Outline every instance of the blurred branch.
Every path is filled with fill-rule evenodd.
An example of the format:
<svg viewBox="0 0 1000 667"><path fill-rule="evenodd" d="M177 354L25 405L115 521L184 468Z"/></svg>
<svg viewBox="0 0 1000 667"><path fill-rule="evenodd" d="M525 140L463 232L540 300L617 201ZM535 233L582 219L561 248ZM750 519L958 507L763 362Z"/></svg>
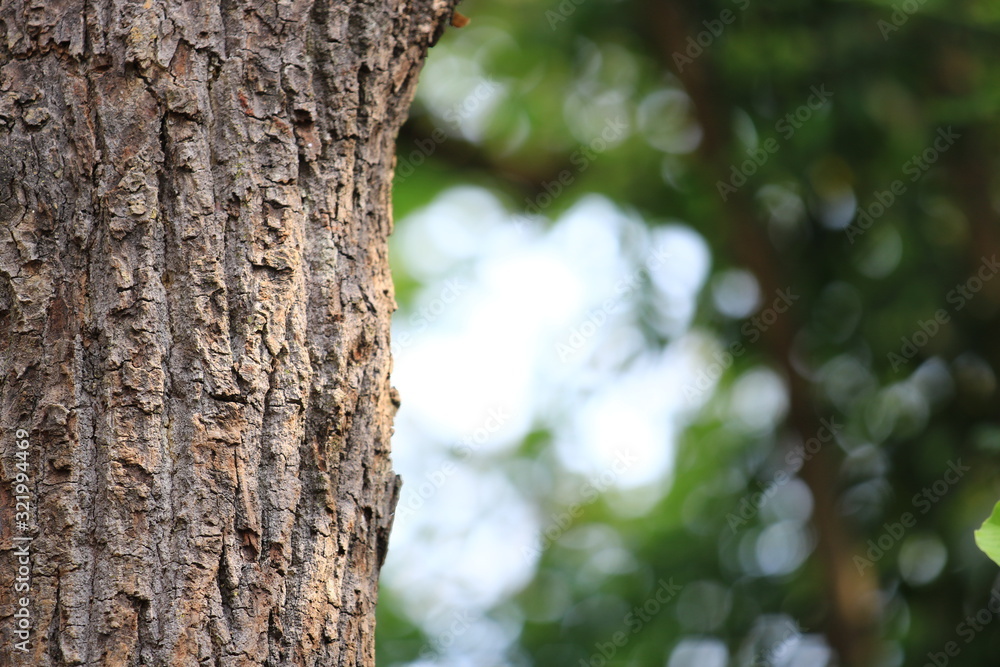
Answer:
<svg viewBox="0 0 1000 667"><path fill-rule="evenodd" d="M548 165L530 165L522 161L504 160L482 146L457 138L449 138L435 146L434 157L440 161L464 172L473 171L523 193L527 196L541 192L540 184L551 178L569 164L569 156L560 156L552 161L564 166L551 167L552 171ZM399 136L400 154L406 156L405 145L414 145L419 141L431 141L432 134L438 129L425 117L412 119L403 126Z"/></svg>

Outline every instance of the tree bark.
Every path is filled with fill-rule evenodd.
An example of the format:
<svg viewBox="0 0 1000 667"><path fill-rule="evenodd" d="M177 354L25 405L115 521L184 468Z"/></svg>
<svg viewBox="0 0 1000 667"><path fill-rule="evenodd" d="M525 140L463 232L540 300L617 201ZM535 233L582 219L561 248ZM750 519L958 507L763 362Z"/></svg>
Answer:
<svg viewBox="0 0 1000 667"><path fill-rule="evenodd" d="M395 305L387 261L394 140L407 111L422 59L452 12L453 0L218 0L0 0L0 568L0 665L324 665L372 666L375 595L399 484L388 463L391 421L398 402L390 386L389 321ZM26 560L31 574L26 592L20 586Z"/></svg>

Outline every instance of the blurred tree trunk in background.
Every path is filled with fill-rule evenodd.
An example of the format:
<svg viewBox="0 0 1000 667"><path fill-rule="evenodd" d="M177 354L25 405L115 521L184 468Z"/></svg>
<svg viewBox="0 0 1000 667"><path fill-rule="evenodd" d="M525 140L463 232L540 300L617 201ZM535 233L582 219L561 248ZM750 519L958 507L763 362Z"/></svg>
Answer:
<svg viewBox="0 0 1000 667"><path fill-rule="evenodd" d="M804 462L799 474L810 490L814 505L812 520L817 540L816 557L822 568L827 605L823 630L841 665L860 666L871 664L876 654L879 618L877 580L864 575L854 564L854 555L863 552L859 540L838 507L838 479L841 463L835 448L824 448ZM704 59L684 66L675 73L691 97L704 138L699 145L698 154L708 169L720 178L727 178L730 166L730 149L734 142L729 118L732 114L711 65ZM754 213L755 205L752 194L741 189L730 200L726 210L730 258L753 271L763 294L771 294L798 281L782 269L785 264ZM793 365L795 337L799 328L791 313L761 334L762 346L772 358L775 367L782 369L790 385L790 408L786 426L804 442L815 436L820 428L818 406L813 403L811 385ZM659 38L662 62L668 67L675 53L684 53L688 36L697 33L697 23L688 16L695 11L682 5L650 3L650 17Z"/></svg>
<svg viewBox="0 0 1000 667"><path fill-rule="evenodd" d="M389 322L394 302L386 255L394 140L408 108L422 59L452 9L448 0L337 2L331 0L140 2L129 0L66 0L50 3L5 0L0 7L0 539L0 664L13 665L372 665L376 587L398 489L387 457L395 397L389 383ZM30 588L18 591L18 563L30 562ZM27 643L17 644L17 623L30 634Z"/></svg>

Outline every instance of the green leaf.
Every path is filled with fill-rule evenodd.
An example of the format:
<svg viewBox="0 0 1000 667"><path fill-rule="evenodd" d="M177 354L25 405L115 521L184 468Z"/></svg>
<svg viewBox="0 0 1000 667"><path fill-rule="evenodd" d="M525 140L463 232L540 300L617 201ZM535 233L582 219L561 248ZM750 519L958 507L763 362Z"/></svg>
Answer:
<svg viewBox="0 0 1000 667"><path fill-rule="evenodd" d="M975 533L975 540L978 547L996 563L1000 566L1000 502L998 502L994 508L991 515Z"/></svg>

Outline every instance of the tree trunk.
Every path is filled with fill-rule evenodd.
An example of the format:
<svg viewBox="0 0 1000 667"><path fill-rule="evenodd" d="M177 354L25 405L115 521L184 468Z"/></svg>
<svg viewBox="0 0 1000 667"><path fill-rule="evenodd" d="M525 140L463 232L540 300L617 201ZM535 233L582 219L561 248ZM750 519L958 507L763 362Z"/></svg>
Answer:
<svg viewBox="0 0 1000 667"><path fill-rule="evenodd" d="M391 420L398 402L389 384L389 323L394 301L387 260L394 139L407 110L423 56L451 12L452 0L276 0L0 0L0 514L0 665L275 665L372 666L375 593L398 489L388 459Z"/></svg>

